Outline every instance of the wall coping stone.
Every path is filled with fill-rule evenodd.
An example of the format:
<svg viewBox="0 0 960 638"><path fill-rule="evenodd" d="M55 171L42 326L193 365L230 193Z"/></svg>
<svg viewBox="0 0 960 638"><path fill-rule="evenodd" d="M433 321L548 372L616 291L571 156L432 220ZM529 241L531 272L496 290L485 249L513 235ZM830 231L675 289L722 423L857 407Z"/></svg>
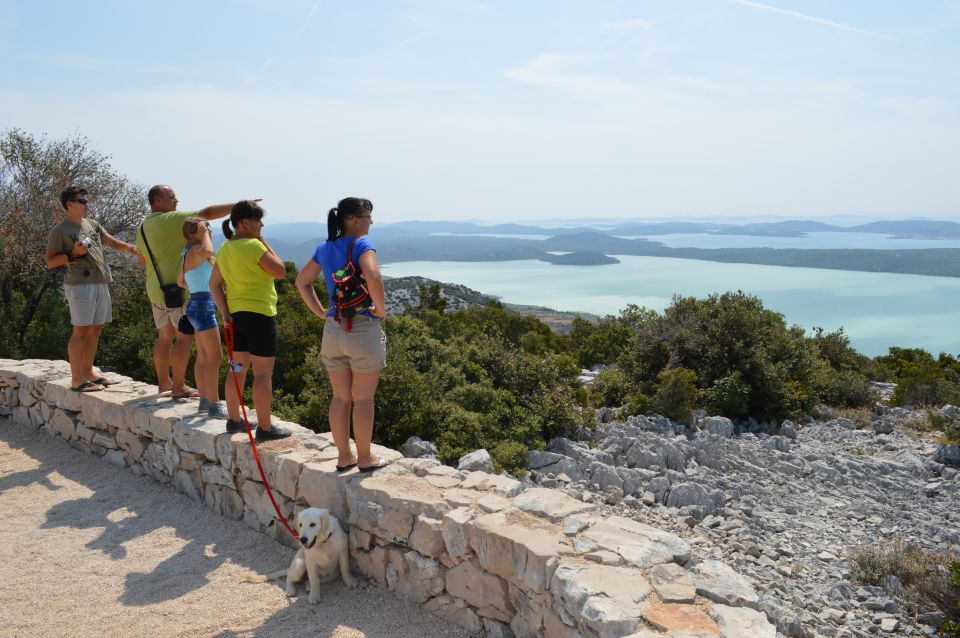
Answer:
<svg viewBox="0 0 960 638"><path fill-rule="evenodd" d="M691 559L688 543L673 534L624 518L600 516L596 504L584 503L554 489L530 488L512 477L446 467L433 458L406 459L397 451L374 445L375 452L393 463L371 474L336 471L337 453L329 433L317 434L296 424L274 420L295 432L291 438L258 445L261 461L282 512L291 520L299 510L311 506L328 508L348 530L355 569L401 596L474 632L490 636L597 638L640 637L683 638L683 622L706 622L714 635L713 622L748 615L759 633L775 635L764 614L738 608L757 605L748 581L714 564L710 573L733 577L744 593L719 597L703 570L687 569L698 586L697 608L660 602L649 581L649 568L670 564L674 572ZM156 387L113 373L105 375L115 383L99 393L77 393L70 390L69 366L65 361L0 359L0 427L23 426L61 437L115 465L164 483L228 518L236 519L292 548L297 543L276 520L254 462L247 434L226 434L224 421L198 415L195 402L177 402L156 393Z"/></svg>

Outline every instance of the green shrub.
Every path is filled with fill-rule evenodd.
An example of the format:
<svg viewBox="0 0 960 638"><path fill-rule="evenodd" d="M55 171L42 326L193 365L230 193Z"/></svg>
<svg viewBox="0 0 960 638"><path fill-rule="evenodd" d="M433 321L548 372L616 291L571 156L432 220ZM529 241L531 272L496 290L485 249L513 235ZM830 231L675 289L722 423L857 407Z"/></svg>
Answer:
<svg viewBox="0 0 960 638"><path fill-rule="evenodd" d="M621 406L625 404L630 390L629 380L627 376L622 370L615 368L610 368L599 373L589 387L590 404L596 408Z"/></svg>
<svg viewBox="0 0 960 638"><path fill-rule="evenodd" d="M702 404L709 414L725 416L732 419L738 419L748 416L748 412L750 388L742 379L739 372L732 372L716 381L712 386L701 393Z"/></svg>
<svg viewBox="0 0 960 638"><path fill-rule="evenodd" d="M651 408L653 411L678 421L689 421L697 399L696 372L685 368L679 367L662 370L658 375L658 381Z"/></svg>
<svg viewBox="0 0 960 638"><path fill-rule="evenodd" d="M653 403L653 399L647 395L639 391L633 393L627 397L625 411L627 416L637 416L644 415L651 411Z"/></svg>
<svg viewBox="0 0 960 638"><path fill-rule="evenodd" d="M526 470L527 460L527 447L516 441L502 441L490 451L495 471L500 472L505 471L515 475L520 475Z"/></svg>
<svg viewBox="0 0 960 638"><path fill-rule="evenodd" d="M765 309L758 298L739 292L729 292L702 299L675 297L663 315L637 315L634 336L618 362L628 375L635 390L645 390L656 383L657 375L667 367L682 367L695 372L698 388L707 390L722 379L736 374L750 390L746 413L762 420L799 416L813 409L819 398L816 372L823 367L817 346L798 326L787 326L781 314Z"/></svg>

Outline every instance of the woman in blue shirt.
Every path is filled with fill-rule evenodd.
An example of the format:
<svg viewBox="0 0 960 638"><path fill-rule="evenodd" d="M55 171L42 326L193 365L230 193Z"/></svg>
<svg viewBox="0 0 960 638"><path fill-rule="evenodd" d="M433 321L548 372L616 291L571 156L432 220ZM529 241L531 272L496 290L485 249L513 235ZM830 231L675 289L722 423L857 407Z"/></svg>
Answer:
<svg viewBox="0 0 960 638"><path fill-rule="evenodd" d="M212 270L213 254L212 232L209 222L199 217L190 217L183 222L183 233L187 243L182 255L181 268L178 277L178 284L191 292L187 307L186 316L195 330L197 349L194 373L200 399L199 411L206 410L209 417L226 418L227 414L225 406L219 399L218 376L222 355L222 351L215 306L208 284Z"/></svg>
<svg viewBox="0 0 960 638"><path fill-rule="evenodd" d="M386 316L383 284L374 248L366 237L372 223L372 203L366 199L347 197L328 213L328 239L318 246L312 258L301 268L296 281L297 290L310 310L325 321L321 347L321 356L334 392L329 409L330 428L339 453L337 470L344 471L355 466L362 472L369 472L387 465L387 461L373 454L371 448L374 417L374 397L381 370L386 366L386 338L380 321ZM334 300L334 273L347 266L349 262L359 270L370 298L368 307L351 317L343 317L337 310ZM317 296L313 284L322 272L329 295L329 307L324 307ZM350 435L351 412L356 455L351 450L349 441Z"/></svg>

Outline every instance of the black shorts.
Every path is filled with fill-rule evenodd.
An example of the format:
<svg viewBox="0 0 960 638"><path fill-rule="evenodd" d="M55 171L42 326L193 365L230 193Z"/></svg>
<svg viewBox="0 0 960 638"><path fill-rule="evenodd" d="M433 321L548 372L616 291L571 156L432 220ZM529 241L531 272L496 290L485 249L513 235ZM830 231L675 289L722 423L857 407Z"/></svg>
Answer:
<svg viewBox="0 0 960 638"><path fill-rule="evenodd" d="M276 316L269 317L261 314L247 311L232 313L234 337L233 352L248 353L254 356L263 357L275 357L277 352L277 339Z"/></svg>

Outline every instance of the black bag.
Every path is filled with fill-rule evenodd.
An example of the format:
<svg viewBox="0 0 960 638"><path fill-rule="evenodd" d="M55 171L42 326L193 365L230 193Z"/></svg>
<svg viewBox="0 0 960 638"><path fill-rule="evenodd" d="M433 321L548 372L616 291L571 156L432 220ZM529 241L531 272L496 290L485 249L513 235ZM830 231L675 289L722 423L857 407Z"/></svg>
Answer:
<svg viewBox="0 0 960 638"><path fill-rule="evenodd" d="M179 308L183 306L184 300L184 289L179 286L177 283L164 285L160 287L163 294L165 306L169 309Z"/></svg>
<svg viewBox="0 0 960 638"><path fill-rule="evenodd" d="M142 223L140 224L140 232L149 255L164 299L164 305L169 309L181 308L184 303L184 289L180 287L177 283L168 284L164 285L160 279L159 270L153 254L146 237Z"/></svg>

